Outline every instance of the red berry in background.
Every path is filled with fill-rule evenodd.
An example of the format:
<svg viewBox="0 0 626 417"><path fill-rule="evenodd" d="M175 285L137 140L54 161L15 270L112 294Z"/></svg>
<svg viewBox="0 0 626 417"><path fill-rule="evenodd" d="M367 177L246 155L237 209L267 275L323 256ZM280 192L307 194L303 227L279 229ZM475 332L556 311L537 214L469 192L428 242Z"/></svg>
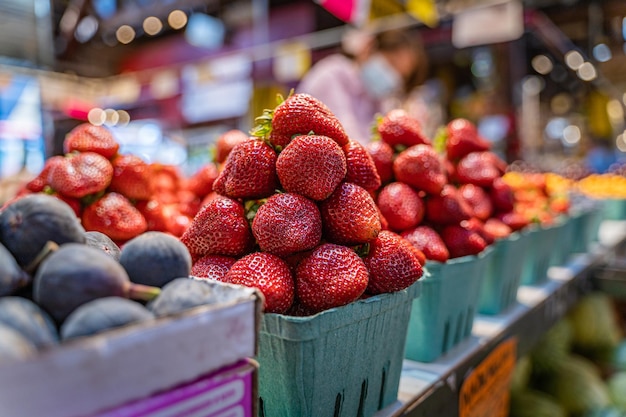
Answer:
<svg viewBox="0 0 626 417"><path fill-rule="evenodd" d="M110 237L113 241L122 242L129 240L147 231L147 222L143 216L131 203L128 199L117 193L111 192L106 194L98 200L84 209L82 216L82 223L86 231L97 231L105 234Z"/></svg>
<svg viewBox="0 0 626 417"><path fill-rule="evenodd" d="M325 243L313 250L309 256L301 260L296 270L296 292L299 302L306 308L313 312L317 312L345 305L357 300L364 293L368 283L368 271L362 259L351 249L347 247L330 243Z"/></svg>
<svg viewBox="0 0 626 417"><path fill-rule="evenodd" d="M381 180L372 157L362 144L356 141L350 140L348 144L342 147L346 157L347 169L345 180L347 182L353 183L360 186L368 191L376 191L381 185Z"/></svg>
<svg viewBox="0 0 626 417"><path fill-rule="evenodd" d="M424 191L429 194L438 194L442 189L447 180L440 157L431 146L425 145L416 145L401 152L396 158L393 164L393 169L396 180L408 184L417 189Z"/></svg>
<svg viewBox="0 0 626 417"><path fill-rule="evenodd" d="M61 194L56 193L50 194L55 197L69 205L75 213L79 219L82 215L83 210L83 206L80 199L65 196Z"/></svg>
<svg viewBox="0 0 626 417"><path fill-rule="evenodd" d="M205 278L222 281L224 277L237 260L236 258L218 255L208 255L197 260L193 265L191 269L191 275L198 278Z"/></svg>
<svg viewBox="0 0 626 417"><path fill-rule="evenodd" d="M483 251L487 246L487 244L483 238L476 232L466 229L460 225L449 225L444 228L441 233L441 236L449 251L451 259L471 255L476 255Z"/></svg>
<svg viewBox="0 0 626 417"><path fill-rule="evenodd" d="M382 184L385 184L393 180L393 172L394 150L389 144L381 141L374 141L367 144L366 148L373 160L380 178Z"/></svg>
<svg viewBox="0 0 626 417"><path fill-rule="evenodd" d="M222 195L233 198L251 199L264 198L272 195L278 186L278 179L276 173L276 166L277 156L275 151L266 143L260 140L250 140L241 143L233 148L226 161L223 169L213 184L213 190Z"/></svg>
<svg viewBox="0 0 626 417"><path fill-rule="evenodd" d="M319 244L322 236L322 222L320 213L316 204L310 200L298 194L283 193L274 195L258 208L252 224L252 232L261 250L283 257L299 252L314 248Z"/></svg>
<svg viewBox="0 0 626 417"><path fill-rule="evenodd" d="M457 160L472 152L488 151L490 147L489 142L479 136L475 125L467 119L458 118L449 122L446 127L447 136L446 145L446 152L447 158L453 161Z"/></svg>
<svg viewBox="0 0 626 417"><path fill-rule="evenodd" d="M493 181L492 186L490 190L490 194L491 200L495 210L501 212L509 212L513 210L515 201L513 191L511 187L501 178L498 178Z"/></svg>
<svg viewBox="0 0 626 417"><path fill-rule="evenodd" d="M490 217L493 211L493 206L489 194L482 188L472 184L465 184L460 187L458 192L460 195L470 207L474 217L484 221Z"/></svg>
<svg viewBox="0 0 626 417"><path fill-rule="evenodd" d="M384 187L380 192L377 199L378 206L382 214L387 221L389 226L392 230L401 231L417 226L422 221L425 211L425 207L423 202L419 195L413 188L406 184L399 182L392 182Z"/></svg>
<svg viewBox="0 0 626 417"><path fill-rule="evenodd" d="M59 161L52 165L48 174L48 183L53 190L68 197L81 198L85 196L103 191L109 186L113 176L113 167L108 159L99 154L91 152L84 152L77 154L68 154L63 161Z"/></svg>
<svg viewBox="0 0 626 417"><path fill-rule="evenodd" d="M506 225L510 227L514 231L518 231L524 228L530 224L530 220L526 217L520 213L511 211L512 212L500 213L496 214L494 217L501 221Z"/></svg>
<svg viewBox="0 0 626 417"><path fill-rule="evenodd" d="M165 231L177 237L181 237L191 224L193 220L192 218L179 212L176 210L172 210L171 214L167 216L166 221L166 227Z"/></svg>
<svg viewBox="0 0 626 417"><path fill-rule="evenodd" d="M454 186L446 184L440 194L429 196L426 200L426 219L431 222L439 225L456 224L468 219L472 216L472 212L471 208L465 201Z"/></svg>
<svg viewBox="0 0 626 417"><path fill-rule="evenodd" d="M482 221L474 217L471 218L460 223L461 226L466 229L477 233L484 239L487 245L491 244L495 241L496 237L486 230Z"/></svg>
<svg viewBox="0 0 626 417"><path fill-rule="evenodd" d="M450 256L449 252L444 242L439 233L429 226L422 225L413 229L405 231L400 235L416 248L424 253L426 259L441 262L446 262Z"/></svg>
<svg viewBox="0 0 626 417"><path fill-rule="evenodd" d="M113 171L113 177L108 190L119 193L130 199L137 200L147 200L151 198L153 194L152 181L152 173L150 165L137 156L129 154L117 155L112 161Z"/></svg>
<svg viewBox="0 0 626 417"><path fill-rule="evenodd" d="M57 155L56 156L52 156L45 161L44 166L39 174L25 185L26 189L33 192L40 192L44 191L44 188L49 185L48 179L50 170L57 164L64 164L65 157Z"/></svg>
<svg viewBox="0 0 626 417"><path fill-rule="evenodd" d="M151 231L160 231L165 232L167 229L166 219L168 215L165 211L165 204L161 203L157 200L143 200L136 203L136 207L146 220L147 224L147 229Z"/></svg>
<svg viewBox="0 0 626 417"><path fill-rule="evenodd" d="M119 145L109 130L104 127L85 123L76 127L67 134L64 140L63 147L65 153L78 152L92 152L97 153L108 159L110 159L118 153Z"/></svg>
<svg viewBox="0 0 626 417"><path fill-rule="evenodd" d="M494 180L502 175L500 171L493 163L492 158L482 152L472 152L461 158L456 167L456 180L463 184L473 184L482 187L490 187Z"/></svg>
<svg viewBox="0 0 626 417"><path fill-rule="evenodd" d="M224 282L258 288L264 296L265 303L264 308L266 313L286 313L292 305L294 300L294 280L289 267L283 260L276 256L268 253L256 252L243 257L236 261L225 275L223 279Z"/></svg>
<svg viewBox="0 0 626 417"><path fill-rule="evenodd" d="M322 221L324 237L330 242L347 245L356 245L368 242L376 237L381 229L380 219L376 205L370 194L364 189L355 184L343 183L330 195L330 197L319 204Z"/></svg>
<svg viewBox="0 0 626 417"><path fill-rule="evenodd" d="M486 232L490 233L495 239L499 239L508 237L514 231L510 227L500 220L495 218L491 218L486 220L484 224L484 228Z"/></svg>
<svg viewBox="0 0 626 417"><path fill-rule="evenodd" d="M195 194L197 197L202 198L213 192L213 185L219 174L216 164L208 163L201 167L198 171L191 176L187 182L187 189Z"/></svg>
<svg viewBox="0 0 626 417"><path fill-rule="evenodd" d="M217 138L216 142L216 146L215 163L221 163L225 162L229 154L235 146L250 139L249 135L241 130L236 129L232 129L223 133Z"/></svg>
<svg viewBox="0 0 626 417"><path fill-rule="evenodd" d="M280 153L276 162L276 171L281 184L287 192L299 194L316 201L325 200L345 178L347 171L346 157L340 146L333 140L324 136L309 135L294 137L287 147Z"/></svg>
<svg viewBox="0 0 626 417"><path fill-rule="evenodd" d="M414 248L411 244L400 236L390 231L382 231L374 241L370 245L370 249L368 254L363 260L369 272L369 281L366 291L371 294L376 294L399 291L408 287L418 280L423 273L418 249Z"/></svg>
<svg viewBox="0 0 626 417"><path fill-rule="evenodd" d="M430 145L432 141L423 134L421 126L418 120L411 116L404 109L393 109L387 113L377 125L377 129L382 141L388 144L392 147L399 146L397 145L408 147L420 144Z"/></svg>

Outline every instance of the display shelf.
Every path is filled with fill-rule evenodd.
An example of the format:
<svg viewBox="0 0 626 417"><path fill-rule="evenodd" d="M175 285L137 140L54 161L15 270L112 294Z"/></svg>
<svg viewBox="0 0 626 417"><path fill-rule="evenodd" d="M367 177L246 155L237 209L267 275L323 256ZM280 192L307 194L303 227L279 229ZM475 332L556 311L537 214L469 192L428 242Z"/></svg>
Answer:
<svg viewBox="0 0 626 417"><path fill-rule="evenodd" d="M518 290L517 303L499 316L476 316L471 337L455 347L432 364L404 360L397 402L377 413L376 417L456 416L459 412L459 392L466 377L499 345L510 338L516 338L518 357L528 352L549 328L561 318L582 295L592 289L592 279L596 270L610 262L626 243L626 221L604 221L600 228L599 241L592 244L587 253L573 254L565 265L548 269L548 282L534 286L523 286Z"/></svg>

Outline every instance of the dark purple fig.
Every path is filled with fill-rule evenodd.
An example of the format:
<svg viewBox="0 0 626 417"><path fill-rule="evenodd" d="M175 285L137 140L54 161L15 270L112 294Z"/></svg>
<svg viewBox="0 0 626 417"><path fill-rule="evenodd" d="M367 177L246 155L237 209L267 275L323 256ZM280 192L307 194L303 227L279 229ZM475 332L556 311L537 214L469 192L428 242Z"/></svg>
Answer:
<svg viewBox="0 0 626 417"><path fill-rule="evenodd" d="M76 215L70 206L57 198L44 194L31 194L16 200L0 212L0 241L13 255L20 266L28 272L34 272L45 253L47 243L51 241L59 245L72 242L85 243L85 231Z"/></svg>
<svg viewBox="0 0 626 417"><path fill-rule="evenodd" d="M225 301L225 293L217 286L205 280L198 280L191 278L177 278L167 284L163 287L159 296L148 304L148 308L158 317L164 316L180 312L195 307L208 304L212 304Z"/></svg>
<svg viewBox="0 0 626 417"><path fill-rule="evenodd" d="M99 249L117 261L119 261L120 257L121 251L119 247L110 237L103 233L96 231L88 231L84 233L86 241L85 243L89 246Z"/></svg>
<svg viewBox="0 0 626 417"><path fill-rule="evenodd" d="M27 286L31 281L31 277L26 272L22 270L13 256L5 246L0 243L0 296L11 295L21 288Z"/></svg>
<svg viewBox="0 0 626 417"><path fill-rule="evenodd" d="M110 296L116 296L147 301L157 296L160 292L159 288L131 283L125 270L119 263L100 250L88 246L84 244L68 243L60 247L43 261L34 278L33 289L34 300L58 322L62 322L69 314L81 305L95 299Z"/></svg>
<svg viewBox="0 0 626 417"><path fill-rule="evenodd" d="M162 232L153 231L142 234L127 242L122 248L120 262L125 269L131 281L140 284L161 287L176 278L186 278L190 275L192 260L188 249L180 240L173 236Z"/></svg>
<svg viewBox="0 0 626 417"><path fill-rule="evenodd" d="M26 338L14 329L1 323L0 325L0 365L11 362L28 358L35 355L37 350L35 346Z"/></svg>
<svg viewBox="0 0 626 417"><path fill-rule="evenodd" d="M91 301L80 306L69 315L61 327L61 336L63 340L92 335L109 329L116 328L139 322L153 319L154 315L149 310L139 303L131 300L119 297L105 297Z"/></svg>
<svg viewBox="0 0 626 417"><path fill-rule="evenodd" d="M31 301L21 297L8 296L0 298L0 323L14 329L31 342L38 349L58 344L59 338L56 328L50 316L37 305Z"/></svg>

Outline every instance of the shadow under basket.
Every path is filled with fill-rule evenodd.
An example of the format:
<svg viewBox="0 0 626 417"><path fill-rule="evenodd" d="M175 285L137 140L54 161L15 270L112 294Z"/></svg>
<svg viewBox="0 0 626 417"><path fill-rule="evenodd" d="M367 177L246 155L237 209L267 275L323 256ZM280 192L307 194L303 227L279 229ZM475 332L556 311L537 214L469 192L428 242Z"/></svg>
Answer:
<svg viewBox="0 0 626 417"><path fill-rule="evenodd" d="M410 287L399 292L377 295L337 308L330 309L312 316L298 317L275 314L264 314L260 331L259 356L259 417L316 417L320 416L339 417L367 417L396 401L404 353L406 334L412 303L420 293L421 279Z"/></svg>
<svg viewBox="0 0 626 417"><path fill-rule="evenodd" d="M478 255L451 259L445 263L430 261L426 263L426 272L422 280L422 295L413 302L407 337L405 357L411 360L423 362L432 362L471 334L474 318L477 311L481 286L486 272L487 265L493 255L493 248L489 247Z"/></svg>

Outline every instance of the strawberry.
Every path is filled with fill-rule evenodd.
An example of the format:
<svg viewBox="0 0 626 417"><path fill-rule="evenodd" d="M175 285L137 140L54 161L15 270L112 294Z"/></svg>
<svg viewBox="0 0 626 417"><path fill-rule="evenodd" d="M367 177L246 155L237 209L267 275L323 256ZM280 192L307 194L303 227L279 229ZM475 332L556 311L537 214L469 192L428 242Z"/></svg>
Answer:
<svg viewBox="0 0 626 417"><path fill-rule="evenodd" d="M113 168L109 160L99 154L91 152L83 152L78 154L68 154L63 161L59 161L52 165L48 174L48 182L51 188L57 192L68 197L81 198L85 196L103 191L109 186L113 176Z"/></svg>
<svg viewBox="0 0 626 417"><path fill-rule="evenodd" d="M286 191L299 194L316 201L325 200L345 178L347 170L346 158L340 146L333 140L324 136L308 135L294 137L287 147L279 154L276 164L276 171L281 184Z"/></svg>
<svg viewBox="0 0 626 417"><path fill-rule="evenodd" d="M217 198L222 197L214 191L210 193L205 197L204 197L200 205L200 207L202 207L209 203L213 200Z"/></svg>
<svg viewBox="0 0 626 417"><path fill-rule="evenodd" d="M157 200L154 199L150 200L141 200L136 203L136 207L144 217L147 223L147 230L154 231L160 231L165 232L167 229L167 218L168 216L165 211L165 206L166 205Z"/></svg>
<svg viewBox="0 0 626 417"><path fill-rule="evenodd" d="M193 220L193 218L181 213L176 210L172 210L172 213L167 216L165 223L166 223L166 227L165 231L177 237L181 237L184 233L190 226Z"/></svg>
<svg viewBox="0 0 626 417"><path fill-rule="evenodd" d="M431 146L421 144L413 146L401 152L396 158L393 164L393 169L396 180L408 184L417 189L422 190L430 194L439 194L447 180L444 172L442 163L439 156Z"/></svg>
<svg viewBox="0 0 626 417"><path fill-rule="evenodd" d="M25 186L26 189L33 192L40 192L44 191L45 187L49 185L48 180L50 171L54 166L58 164L63 165L65 157L58 155L52 156L46 160L43 168L41 172L34 178L28 182Z"/></svg>
<svg viewBox="0 0 626 417"><path fill-rule="evenodd" d="M330 243L326 243L319 246L307 257L300 262L296 270L295 278L297 298L304 307L314 312L318 312L328 309L345 305L357 300L364 293L368 283L368 271L362 259L351 249L347 247Z"/></svg>
<svg viewBox="0 0 626 417"><path fill-rule="evenodd" d="M346 145L349 139L342 125L333 113L322 102L307 94L298 93L290 96L279 104L274 110L267 110L256 120L261 123L252 131L255 136L269 137L270 144L279 152L287 146L295 135L306 135L312 132L316 135L331 137L340 146Z"/></svg>
<svg viewBox="0 0 626 417"><path fill-rule="evenodd" d="M430 145L432 141L423 134L421 126L418 120L412 117L404 109L393 109L384 116L377 125L377 131L380 136L382 141L388 144L392 147L400 146L409 147L420 144Z"/></svg>
<svg viewBox="0 0 626 417"><path fill-rule="evenodd" d="M478 132L475 125L467 119L458 118L449 122L446 127L447 138L446 141L446 154L448 159L455 161L472 152L487 151L490 147L489 142L479 136Z"/></svg>
<svg viewBox="0 0 626 417"><path fill-rule="evenodd" d="M504 175L504 174L507 170L508 166L507 163L494 153L490 151L487 151L483 152L483 158L484 158L490 161L493 166L499 171L500 175Z"/></svg>
<svg viewBox="0 0 626 417"><path fill-rule="evenodd" d="M164 165L156 163L150 164L152 176L152 186L154 193L154 198L163 203L168 204L177 202L176 192L180 189L182 180L180 172L176 167L169 165Z"/></svg>
<svg viewBox="0 0 626 417"><path fill-rule="evenodd" d="M113 170L113 177L109 187L109 191L117 192L132 200L147 200L151 198L153 193L151 178L151 170L150 165L143 161L139 156L128 154L119 155L112 160Z"/></svg>
<svg viewBox="0 0 626 417"><path fill-rule="evenodd" d="M459 225L449 225L442 230L441 235L450 253L450 258L456 258L471 255L476 255L483 251L486 248L487 244L483 238L476 232L466 229Z"/></svg>
<svg viewBox="0 0 626 417"><path fill-rule="evenodd" d="M237 260L236 258L218 255L207 255L196 261L192 266L190 275L199 278L206 278L221 281L232 266Z"/></svg>
<svg viewBox="0 0 626 417"><path fill-rule="evenodd" d="M500 213L496 214L495 218L501 221L506 225L510 227L513 231L517 231L524 228L530 224L530 220L526 217L520 213L511 211L512 212Z"/></svg>
<svg viewBox="0 0 626 417"><path fill-rule="evenodd" d="M389 224L387 220L384 216L380 210L380 208L377 203L377 205L376 205L381 225L381 230L389 230Z"/></svg>
<svg viewBox="0 0 626 417"><path fill-rule="evenodd" d="M404 232L400 235L404 238L416 248L424 253L426 259L441 262L446 262L450 256L449 252L441 236L432 228L426 225L422 225Z"/></svg>
<svg viewBox="0 0 626 417"><path fill-rule="evenodd" d="M378 236L370 245L370 249L368 254L363 260L369 273L369 281L366 291L370 294L376 294L399 291L408 287L414 283L422 276L423 272L417 249L399 235L389 231L382 231Z"/></svg>
<svg viewBox="0 0 626 417"><path fill-rule="evenodd" d="M216 164L210 163L204 165L194 174L190 177L187 183L187 189L195 194L197 197L202 198L209 194L213 191L213 185L219 174Z"/></svg>
<svg viewBox="0 0 626 417"><path fill-rule="evenodd" d="M490 233L495 239L499 239L508 237L513 231L510 227L500 220L496 218L488 218L484 224L484 228L486 232Z"/></svg>
<svg viewBox="0 0 626 417"><path fill-rule="evenodd" d="M76 152L95 152L110 160L119 150L119 145L109 130L104 127L92 125L87 123L83 123L69 132L63 142L64 153Z"/></svg>
<svg viewBox="0 0 626 417"><path fill-rule="evenodd" d="M302 251L314 248L319 244L322 234L322 222L320 213L315 203L299 194L283 193L285 194L276 194L269 198L257 211L252 224L252 232L261 250L283 257Z"/></svg>
<svg viewBox="0 0 626 417"><path fill-rule="evenodd" d="M284 313L292 306L295 296L294 291L295 287L293 277L288 265L283 260L276 256L268 253L259 252L255 252L244 257L236 261L225 275L223 279L224 282L258 288L264 296L264 311L267 313Z"/></svg>
<svg viewBox="0 0 626 417"><path fill-rule="evenodd" d="M389 182L393 179L393 171L394 151L391 146L384 142L380 141L372 141L366 145L366 149L369 153L373 160L380 178L382 184L385 184Z"/></svg>
<svg viewBox="0 0 626 417"><path fill-rule="evenodd" d="M218 193L233 198L254 199L267 197L273 194L278 185L276 173L276 163L277 159L276 152L266 143L260 140L251 140L240 143L233 148L226 161L223 169L213 184L213 189Z"/></svg>
<svg viewBox="0 0 626 417"><path fill-rule="evenodd" d="M243 205L237 201L226 197L219 197L203 207L195 217L189 227L182 236L181 240L189 249L192 259L196 260L207 255L242 256L252 248L254 241L245 213Z"/></svg>
<svg viewBox="0 0 626 417"><path fill-rule="evenodd" d="M240 143L248 140L251 138L246 133L240 130L236 129L232 129L223 133L218 137L216 141L216 145L215 162L219 164L225 162L228 156L234 147Z"/></svg>
<svg viewBox="0 0 626 417"><path fill-rule="evenodd" d="M79 219L82 215L83 210L83 206L80 199L65 196L61 194L55 193L51 194L51 195L64 202L70 206Z"/></svg>
<svg viewBox="0 0 626 417"><path fill-rule="evenodd" d="M341 183L328 199L320 203L320 210L325 238L330 242L347 245L356 245L368 242L376 237L381 229L380 219L373 199L367 191L355 184L349 183Z"/></svg>
<svg viewBox="0 0 626 417"><path fill-rule="evenodd" d="M501 173L498 168L494 165L492 160L489 156L482 152L472 152L461 158L456 167L456 180L463 184L472 184L483 187L489 187L495 179L500 177Z"/></svg>
<svg viewBox="0 0 626 417"><path fill-rule="evenodd" d="M496 211L504 212L508 212L513 210L515 202L514 195L512 189L501 177L494 180L491 187L490 192L490 196L493 206Z"/></svg>
<svg viewBox="0 0 626 417"><path fill-rule="evenodd" d="M180 213L192 218L196 215L202 206L202 200L189 190L182 189L177 192L178 202L178 209Z"/></svg>
<svg viewBox="0 0 626 417"><path fill-rule="evenodd" d="M381 185L381 180L372 157L368 152L363 145L356 141L350 140L348 144L342 147L346 157L347 171L345 181L353 183L360 186L368 191L376 191Z"/></svg>
<svg viewBox="0 0 626 417"><path fill-rule="evenodd" d="M468 230L478 233L485 241L487 245L492 244L496 238L489 230L485 229L485 225L482 221L475 217L460 222L460 226Z"/></svg>
<svg viewBox="0 0 626 417"><path fill-rule="evenodd" d="M115 241L120 242L124 242L137 236L147 230L147 222L140 212L121 194L111 192L106 194L98 200L84 209L82 217L82 221L84 228L88 231L97 231L105 234Z"/></svg>
<svg viewBox="0 0 626 417"><path fill-rule="evenodd" d="M460 195L455 187L448 184L443 187L442 192L437 195L433 195L427 198L426 203L426 217L429 221L440 225L451 224L457 224L470 218L472 214L471 208Z"/></svg>
<svg viewBox="0 0 626 417"><path fill-rule="evenodd" d="M382 214L388 222L389 227L393 230L402 231L416 226L423 220L425 209L424 204L417 192L412 189L409 185L399 182L392 182L384 187L380 192L377 199L378 206Z"/></svg>
<svg viewBox="0 0 626 417"><path fill-rule="evenodd" d="M482 188L472 184L465 184L460 187L458 192L460 195L470 207L474 217L484 221L490 217L493 211L493 206L489 196L486 191Z"/></svg>

